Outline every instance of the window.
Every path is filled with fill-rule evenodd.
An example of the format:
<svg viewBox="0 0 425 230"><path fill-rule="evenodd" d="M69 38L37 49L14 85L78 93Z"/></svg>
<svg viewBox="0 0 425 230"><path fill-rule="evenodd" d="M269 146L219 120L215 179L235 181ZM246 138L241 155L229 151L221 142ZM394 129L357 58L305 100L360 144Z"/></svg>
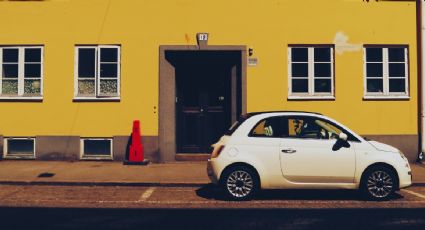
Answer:
<svg viewBox="0 0 425 230"><path fill-rule="evenodd" d="M39 46L31 46L11 47L0 47L0 98L7 98L42 98L43 76L43 47Z"/></svg>
<svg viewBox="0 0 425 230"><path fill-rule="evenodd" d="M301 117L288 118L288 137L302 138L325 139L338 139L339 135L342 131L338 128L333 125L321 120L312 118Z"/></svg>
<svg viewBox="0 0 425 230"><path fill-rule="evenodd" d="M364 48L365 56L365 98L408 98L408 61L407 54L408 52L407 47L395 47L397 46L390 47L368 46Z"/></svg>
<svg viewBox="0 0 425 230"><path fill-rule="evenodd" d="M255 127L251 131L249 135L251 137L267 137L290 138L313 139L338 140L341 131L348 135L348 141L354 141L358 142L359 140L347 131L336 125L328 121L312 117L304 116L278 116L276 117L271 117L264 119L257 123Z"/></svg>
<svg viewBox="0 0 425 230"><path fill-rule="evenodd" d="M347 140L349 141L360 142L354 135L335 124L329 121L312 117L302 116L295 116L293 117L288 117L287 122L285 129L287 128L288 137L292 138L313 139L338 140L341 132L345 133L348 137Z"/></svg>
<svg viewBox="0 0 425 230"><path fill-rule="evenodd" d="M81 139L81 157L87 159L94 158L111 159L112 157L112 139L98 138L83 138L85 139Z"/></svg>
<svg viewBox="0 0 425 230"><path fill-rule="evenodd" d="M82 99L87 98L91 99L96 98L100 99L103 98L109 99L114 98L119 98L120 92L120 46L77 46L76 49L75 84L75 90L74 94L76 99Z"/></svg>
<svg viewBox="0 0 425 230"><path fill-rule="evenodd" d="M289 47L289 76L288 80L289 90L289 99L333 99L334 91L334 60L333 55L334 51L333 47L329 46L305 47L295 47Z"/></svg>
<svg viewBox="0 0 425 230"><path fill-rule="evenodd" d="M259 122L252 130L250 134L250 136L255 137L283 137L287 136L287 133L283 132L286 130L283 128L283 126L285 119L282 117L269 117Z"/></svg>
<svg viewBox="0 0 425 230"><path fill-rule="evenodd" d="M34 138L23 138L9 137L4 139L4 147L5 157L8 158L34 158L35 156L35 142Z"/></svg>

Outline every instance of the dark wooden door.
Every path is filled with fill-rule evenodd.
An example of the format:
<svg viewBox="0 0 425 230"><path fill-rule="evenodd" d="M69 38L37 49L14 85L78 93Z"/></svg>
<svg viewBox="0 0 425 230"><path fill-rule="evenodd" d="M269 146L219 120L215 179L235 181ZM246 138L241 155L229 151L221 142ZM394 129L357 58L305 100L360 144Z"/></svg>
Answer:
<svg viewBox="0 0 425 230"><path fill-rule="evenodd" d="M185 66L185 68L176 69L177 81L177 133L177 149L179 153L210 153L212 149L211 145L216 142L230 125L231 114L230 107L230 68L225 65L220 65L220 62L215 62L206 57L201 56L191 62L192 65Z"/></svg>

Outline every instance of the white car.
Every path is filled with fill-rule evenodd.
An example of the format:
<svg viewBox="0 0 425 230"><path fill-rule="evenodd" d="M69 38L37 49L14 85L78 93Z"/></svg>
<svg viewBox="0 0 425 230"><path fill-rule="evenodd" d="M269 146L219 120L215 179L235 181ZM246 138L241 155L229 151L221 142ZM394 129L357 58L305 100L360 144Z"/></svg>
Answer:
<svg viewBox="0 0 425 230"><path fill-rule="evenodd" d="M320 114L305 112L277 112L250 113L244 116L230 128L224 136L214 145L214 149L208 162L207 172L212 182L220 185L230 198L236 200L248 200L260 189L359 189L368 199L377 200L385 200L390 198L396 190L410 186L412 182L411 170L408 161L401 151L391 146L374 141L366 140L338 122Z"/></svg>

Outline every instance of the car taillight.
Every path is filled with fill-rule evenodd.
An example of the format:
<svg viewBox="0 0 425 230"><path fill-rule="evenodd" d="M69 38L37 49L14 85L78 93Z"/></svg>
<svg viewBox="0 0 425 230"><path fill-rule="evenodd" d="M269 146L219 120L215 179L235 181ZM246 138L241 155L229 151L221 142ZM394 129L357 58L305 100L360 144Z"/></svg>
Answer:
<svg viewBox="0 0 425 230"><path fill-rule="evenodd" d="M222 145L218 145L217 147L217 144L214 148L214 149L211 155L211 158L215 158L218 157L224 148L226 146Z"/></svg>

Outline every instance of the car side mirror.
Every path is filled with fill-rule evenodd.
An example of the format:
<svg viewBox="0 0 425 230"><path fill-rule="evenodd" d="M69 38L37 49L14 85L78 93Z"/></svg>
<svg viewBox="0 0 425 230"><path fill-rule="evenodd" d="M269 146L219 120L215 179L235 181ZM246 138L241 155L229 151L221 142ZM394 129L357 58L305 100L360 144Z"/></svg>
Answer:
<svg viewBox="0 0 425 230"><path fill-rule="evenodd" d="M344 147L344 148L348 148L350 147L350 143L348 141L347 142L348 138L347 134L341 132L339 135L339 136L335 144L333 145L332 150L334 151L338 151L340 149Z"/></svg>
<svg viewBox="0 0 425 230"><path fill-rule="evenodd" d="M348 137L347 134L346 134L342 132L339 134L339 139L345 141L347 141Z"/></svg>

